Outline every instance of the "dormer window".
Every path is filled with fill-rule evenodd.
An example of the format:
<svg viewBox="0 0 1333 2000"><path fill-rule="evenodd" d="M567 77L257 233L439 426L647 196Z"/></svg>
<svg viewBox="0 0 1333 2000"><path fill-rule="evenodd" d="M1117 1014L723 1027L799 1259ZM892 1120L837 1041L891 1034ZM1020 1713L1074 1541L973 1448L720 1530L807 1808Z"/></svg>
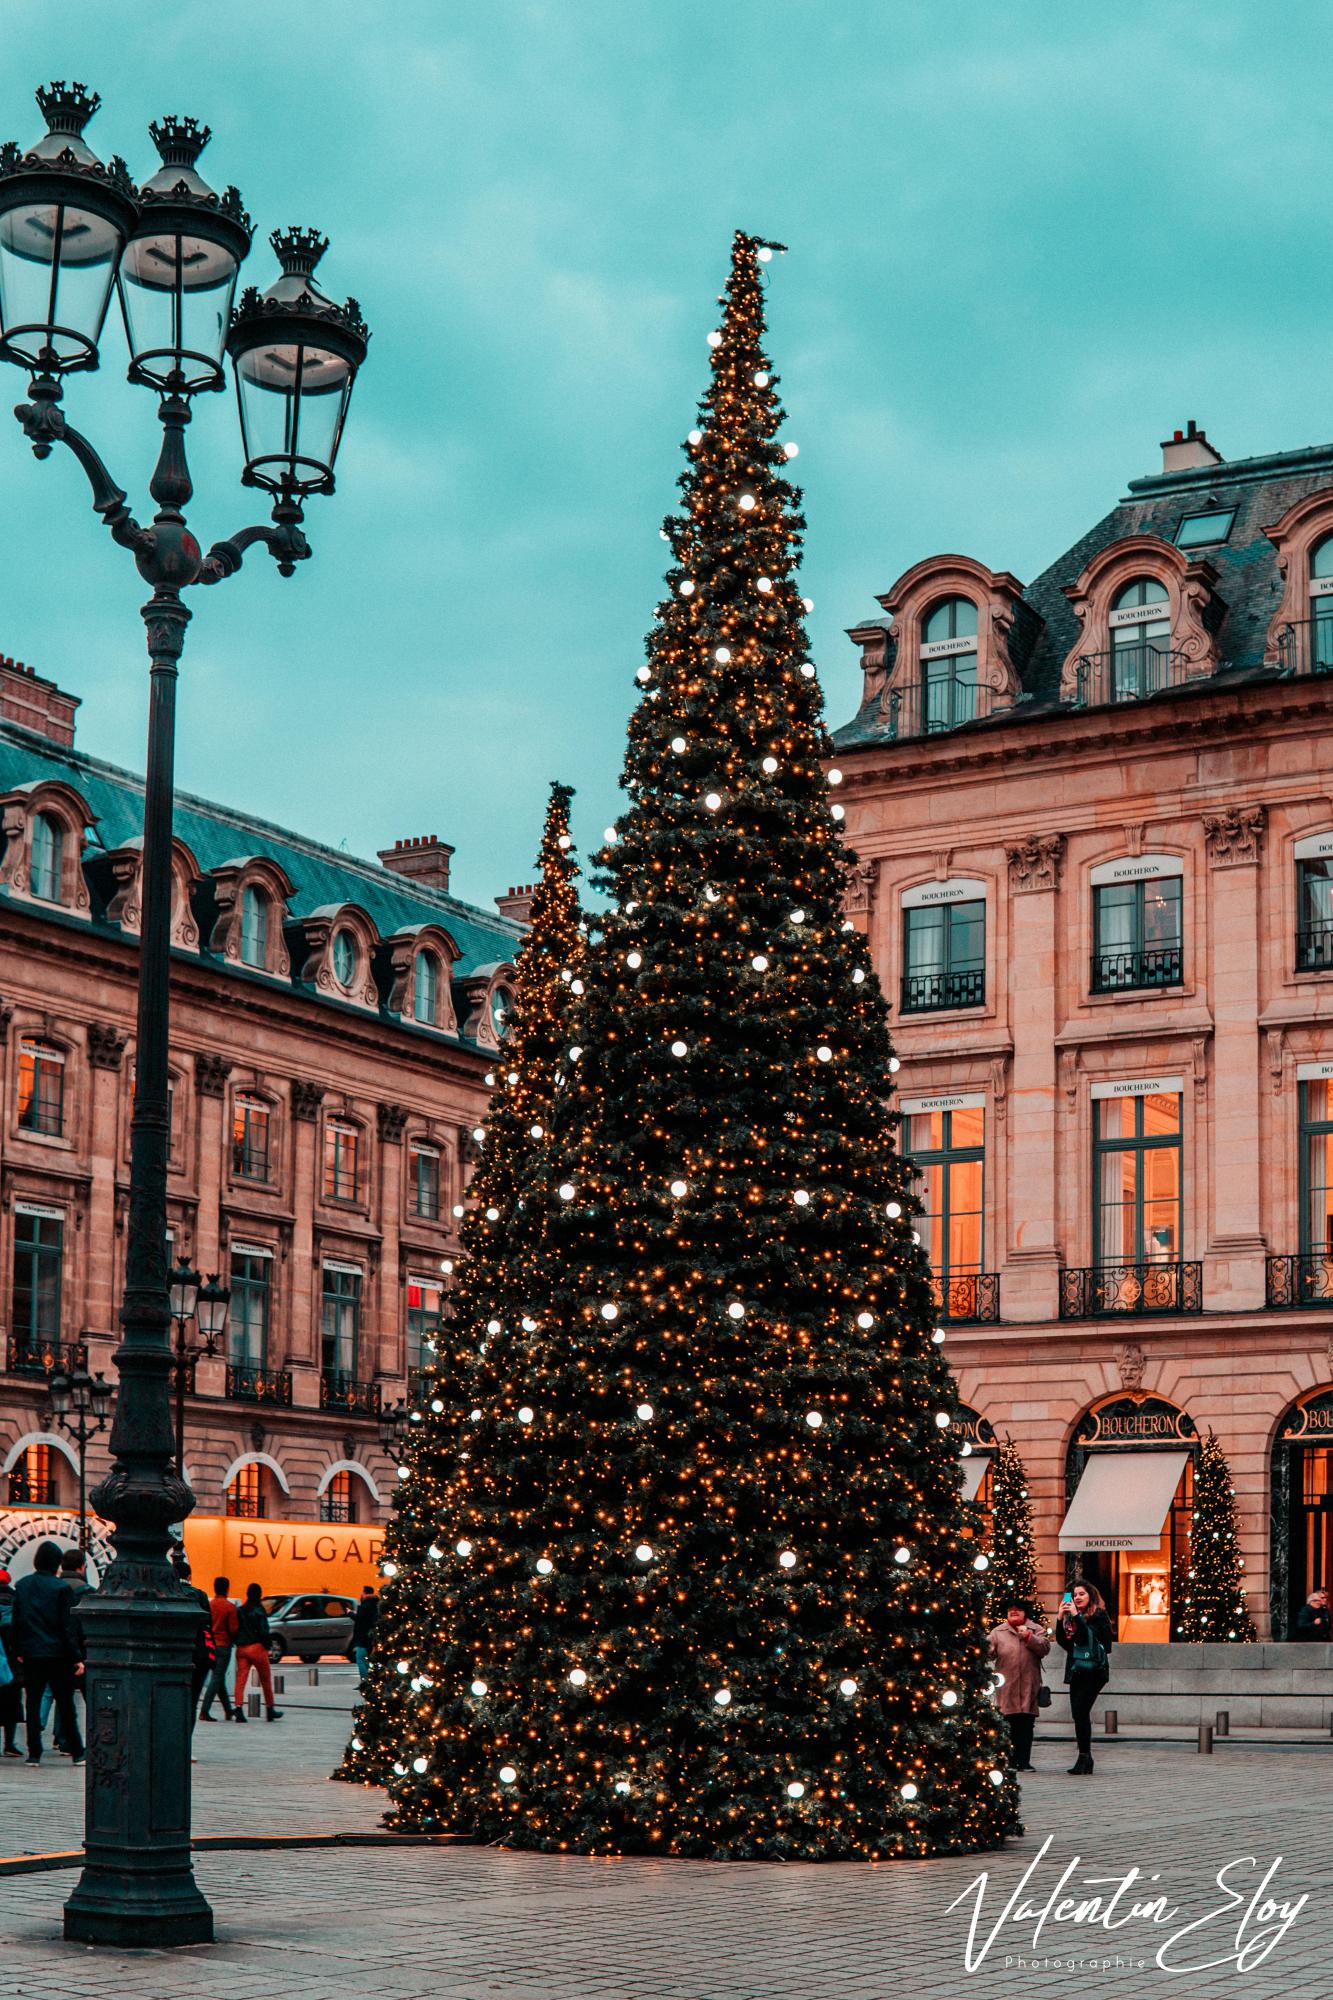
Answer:
<svg viewBox="0 0 1333 2000"><path fill-rule="evenodd" d="M497 985L493 990L490 997L490 1008L492 1023L497 1041L503 1041L508 1030L513 1013L514 997L511 989L502 985Z"/></svg>
<svg viewBox="0 0 1333 2000"><path fill-rule="evenodd" d="M1154 577L1142 576L1125 585L1114 597L1110 614L1111 662L1111 699L1116 702L1136 700L1167 686L1171 646L1171 624L1167 586Z"/></svg>
<svg viewBox="0 0 1333 2000"><path fill-rule="evenodd" d="M259 970L267 969L269 930L269 900L263 892L255 887L247 885L242 892L240 955L242 964Z"/></svg>
<svg viewBox="0 0 1333 2000"><path fill-rule="evenodd" d="M1185 550L1221 544L1228 539L1235 516L1235 509L1228 509L1183 516L1178 526L1175 538L1176 546Z"/></svg>
<svg viewBox="0 0 1333 2000"><path fill-rule="evenodd" d="M62 822L44 811L33 816L30 873L30 892L34 898L53 903L62 902L62 877L65 841L65 830Z"/></svg>
<svg viewBox="0 0 1333 2000"><path fill-rule="evenodd" d="M345 928L341 928L335 932L331 949L331 960L334 977L341 987L350 992L355 978L357 965L357 950L356 941L351 931Z"/></svg>
<svg viewBox="0 0 1333 2000"><path fill-rule="evenodd" d="M439 1011L439 962L432 952L423 949L415 954L413 980L413 1018L419 1023L433 1026L437 1024Z"/></svg>
<svg viewBox="0 0 1333 2000"><path fill-rule="evenodd" d="M1310 652L1311 670L1320 673L1333 671L1333 535L1328 535L1318 542L1311 551L1309 567Z"/></svg>
<svg viewBox="0 0 1333 2000"><path fill-rule="evenodd" d="M930 734L948 730L977 717L978 613L974 600L956 595L938 602L923 621L920 651L924 733Z"/></svg>

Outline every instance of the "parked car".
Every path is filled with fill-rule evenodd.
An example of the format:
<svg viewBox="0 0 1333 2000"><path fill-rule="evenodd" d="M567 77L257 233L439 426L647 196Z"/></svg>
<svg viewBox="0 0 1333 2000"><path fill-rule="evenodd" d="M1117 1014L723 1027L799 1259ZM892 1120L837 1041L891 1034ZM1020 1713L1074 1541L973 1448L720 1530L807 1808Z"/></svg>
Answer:
<svg viewBox="0 0 1333 2000"><path fill-rule="evenodd" d="M355 1605L352 1600L338 1595L319 1593L272 1596L263 1599L263 1607L269 1618L271 1636L268 1656L275 1664L290 1655L310 1664L329 1654L352 1659L351 1643Z"/></svg>

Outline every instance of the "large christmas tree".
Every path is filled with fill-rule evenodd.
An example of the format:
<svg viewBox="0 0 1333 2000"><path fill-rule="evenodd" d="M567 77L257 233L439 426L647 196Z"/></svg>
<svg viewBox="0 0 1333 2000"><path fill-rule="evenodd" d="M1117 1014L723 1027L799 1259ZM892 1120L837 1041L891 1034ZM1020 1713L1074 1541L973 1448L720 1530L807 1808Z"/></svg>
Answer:
<svg viewBox="0 0 1333 2000"><path fill-rule="evenodd" d="M530 1282L475 1370L467 1447L448 1490L434 1625L405 1656L411 1676L429 1685L391 1783L395 1823L547 1850L740 1857L871 1858L993 1847L1018 1825L980 1634L985 1592L960 1493L954 1386L942 1354L889 1101L894 1063L868 949L841 911L848 862L796 575L803 527L763 334L762 269L774 247L739 234L678 510L664 525L674 560L646 653L623 776L629 803L602 858L613 905L598 926L557 1079L547 1203L528 1208Z"/></svg>
<svg viewBox="0 0 1333 2000"><path fill-rule="evenodd" d="M1255 1636L1247 1605L1235 1491L1226 1457L1214 1432L1210 1429L1195 1464L1189 1558L1178 1567L1173 1589L1173 1638L1182 1641L1254 1642Z"/></svg>
<svg viewBox="0 0 1333 2000"><path fill-rule="evenodd" d="M399 1662L421 1657L437 1626L438 1565L445 1555L435 1533L449 1511L448 1482L459 1446L460 1414L471 1406L472 1377L494 1328L517 1317L538 1276L532 1264L527 1205L545 1170L558 1056L564 1044L564 1017L586 944L569 816L572 789L553 784L538 859L540 876L530 911L530 928L516 958L513 1013L491 1080L494 1088L460 1233L462 1257L420 1404L410 1415L394 1512L386 1535L381 1604L370 1671L338 1777L383 1784L410 1741L423 1691L418 1673L400 1671Z"/></svg>

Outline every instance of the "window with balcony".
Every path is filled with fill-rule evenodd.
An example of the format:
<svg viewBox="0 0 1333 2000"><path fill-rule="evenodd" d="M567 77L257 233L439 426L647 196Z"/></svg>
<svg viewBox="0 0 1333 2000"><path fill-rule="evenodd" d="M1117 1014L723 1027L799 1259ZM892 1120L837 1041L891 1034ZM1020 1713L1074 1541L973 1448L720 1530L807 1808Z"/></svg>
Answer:
<svg viewBox="0 0 1333 2000"><path fill-rule="evenodd" d="M61 1331L64 1217L60 1214L20 1204L14 1216L10 1368L18 1371L45 1372L59 1358Z"/></svg>
<svg viewBox="0 0 1333 2000"><path fill-rule="evenodd" d="M225 1493L225 1513L234 1518L259 1519L267 1517L268 1485L267 1468L252 1461L239 1467Z"/></svg>
<svg viewBox="0 0 1333 2000"><path fill-rule="evenodd" d="M30 893L34 898L53 903L61 903L65 837L65 829L62 822L48 813L40 812L34 816L32 824L29 881Z"/></svg>
<svg viewBox="0 0 1333 2000"><path fill-rule="evenodd" d="M950 730L977 717L978 613L974 600L956 595L938 602L923 620L920 652L923 732L929 734Z"/></svg>
<svg viewBox="0 0 1333 2000"><path fill-rule="evenodd" d="M906 1014L981 1005L985 997L985 902L980 899L904 909L904 963L900 1009Z"/></svg>
<svg viewBox="0 0 1333 2000"><path fill-rule="evenodd" d="M267 1102L254 1096L237 1093L233 1103L232 1170L236 1177L266 1184L270 1178L270 1149L271 1109Z"/></svg>
<svg viewBox="0 0 1333 2000"><path fill-rule="evenodd" d="M1182 878L1178 875L1094 885L1094 943L1090 984L1094 993L1140 990L1180 984L1182 977Z"/></svg>
<svg viewBox="0 0 1333 2000"><path fill-rule="evenodd" d="M272 1258L258 1249L233 1249L230 1271L231 1300L228 1321L228 1358L233 1366L262 1371L267 1361L271 1297Z"/></svg>
<svg viewBox="0 0 1333 2000"><path fill-rule="evenodd" d="M353 1202L357 1199L359 1178L360 1130L356 1126L330 1119L326 1124L323 1193L326 1200L340 1202Z"/></svg>
<svg viewBox="0 0 1333 2000"><path fill-rule="evenodd" d="M443 1289L439 1282L428 1278L409 1276L407 1286L406 1342L408 1371L415 1372L429 1365L435 1359L434 1344L441 1324Z"/></svg>
<svg viewBox="0 0 1333 2000"><path fill-rule="evenodd" d="M10 1505L33 1507L56 1507L60 1503L55 1454L48 1444L36 1443L28 1445L9 1472L8 1498Z"/></svg>
<svg viewBox="0 0 1333 2000"><path fill-rule="evenodd" d="M322 1276L321 1322L321 1367L326 1382L346 1383L355 1379L358 1365L362 1274L359 1269L348 1265L324 1264Z"/></svg>
<svg viewBox="0 0 1333 2000"><path fill-rule="evenodd" d="M422 1219L434 1221L439 1219L441 1195L440 1155L437 1148L418 1142L409 1147L409 1205L412 1214Z"/></svg>
<svg viewBox="0 0 1333 2000"><path fill-rule="evenodd" d="M1316 857L1297 861L1298 918L1296 962L1297 971L1327 971L1333 968L1333 858Z"/></svg>
<svg viewBox="0 0 1333 2000"><path fill-rule="evenodd" d="M1154 577L1139 577L1126 585L1115 595L1110 614L1110 671L1109 700L1116 702L1137 700L1169 684L1171 641L1168 588Z"/></svg>
<svg viewBox="0 0 1333 2000"><path fill-rule="evenodd" d="M47 1136L59 1136L63 1130L65 1083L65 1056L62 1051L43 1041L25 1038L19 1043L17 1122L20 1130Z"/></svg>
<svg viewBox="0 0 1333 2000"><path fill-rule="evenodd" d="M413 1016L418 1023L435 1026L439 1017L439 961L433 952L423 950L415 953L413 980Z"/></svg>
<svg viewBox="0 0 1333 2000"><path fill-rule="evenodd" d="M942 1318L975 1320L998 1318L998 1284L995 1276L984 1271L984 1111L981 1103L960 1103L949 1109L916 1109L911 1099L903 1105L906 1122L905 1144L917 1174L917 1191L925 1211L920 1229Z"/></svg>
<svg viewBox="0 0 1333 2000"><path fill-rule="evenodd" d="M333 1475L320 1500L320 1517L322 1521L333 1523L355 1523L357 1519L357 1506L356 1489L350 1472L343 1470Z"/></svg>
<svg viewBox="0 0 1333 2000"><path fill-rule="evenodd" d="M1180 1078L1148 1084L1114 1084L1093 1086L1093 1266L1087 1270L1067 1269L1061 1273L1060 1311L1065 1318L1104 1314L1198 1312L1202 1307L1200 1265L1181 1261L1182 1178Z"/></svg>
<svg viewBox="0 0 1333 2000"><path fill-rule="evenodd" d="M241 903L240 957L243 964L254 969L266 969L268 964L269 938L269 898L258 888L248 885L242 890Z"/></svg>

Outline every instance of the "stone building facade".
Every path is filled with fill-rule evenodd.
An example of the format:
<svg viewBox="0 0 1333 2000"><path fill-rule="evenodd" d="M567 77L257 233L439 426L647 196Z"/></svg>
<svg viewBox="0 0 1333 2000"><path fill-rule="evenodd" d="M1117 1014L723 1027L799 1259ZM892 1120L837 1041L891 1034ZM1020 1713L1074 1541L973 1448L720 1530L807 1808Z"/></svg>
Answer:
<svg viewBox="0 0 1333 2000"><path fill-rule="evenodd" d="M253 1520L326 1526L320 1548L383 1518L395 1470L378 1443L379 1406L405 1395L441 1307L472 1148L505 1024L521 922L469 907L448 893L449 847L434 838L401 841L368 864L215 805L181 796L176 815L170 1211L173 1250L232 1288L225 1350L187 1370L185 1461L201 1521ZM4 1370L0 1383L0 1508L71 1508L76 1496L74 1448L47 1414L46 1374L54 1361L77 1355L110 1376L123 1278L133 1083L142 781L73 748L75 699L7 659L0 662L0 1301ZM106 1466L105 1434L89 1447L90 1484Z"/></svg>
<svg viewBox="0 0 1333 2000"><path fill-rule="evenodd" d="M1252 1609L1259 1632L1285 1636L1307 1590L1333 1580L1333 691L1333 447L1226 463L1193 425L1163 445L1163 462L1029 586L968 556L919 561L879 599L882 614L852 629L865 675L860 713L834 737L849 839L859 857L850 909L868 932L892 1012L906 1147L918 1162L950 1352L968 1409L969 1485L986 1502L989 1445L1009 1433L1023 1451L1048 1606L1076 1568L1102 1583L1125 1638L1165 1639L1187 1556L1191 1476L1198 1438L1214 1428L1228 1456L1239 1501Z"/></svg>

